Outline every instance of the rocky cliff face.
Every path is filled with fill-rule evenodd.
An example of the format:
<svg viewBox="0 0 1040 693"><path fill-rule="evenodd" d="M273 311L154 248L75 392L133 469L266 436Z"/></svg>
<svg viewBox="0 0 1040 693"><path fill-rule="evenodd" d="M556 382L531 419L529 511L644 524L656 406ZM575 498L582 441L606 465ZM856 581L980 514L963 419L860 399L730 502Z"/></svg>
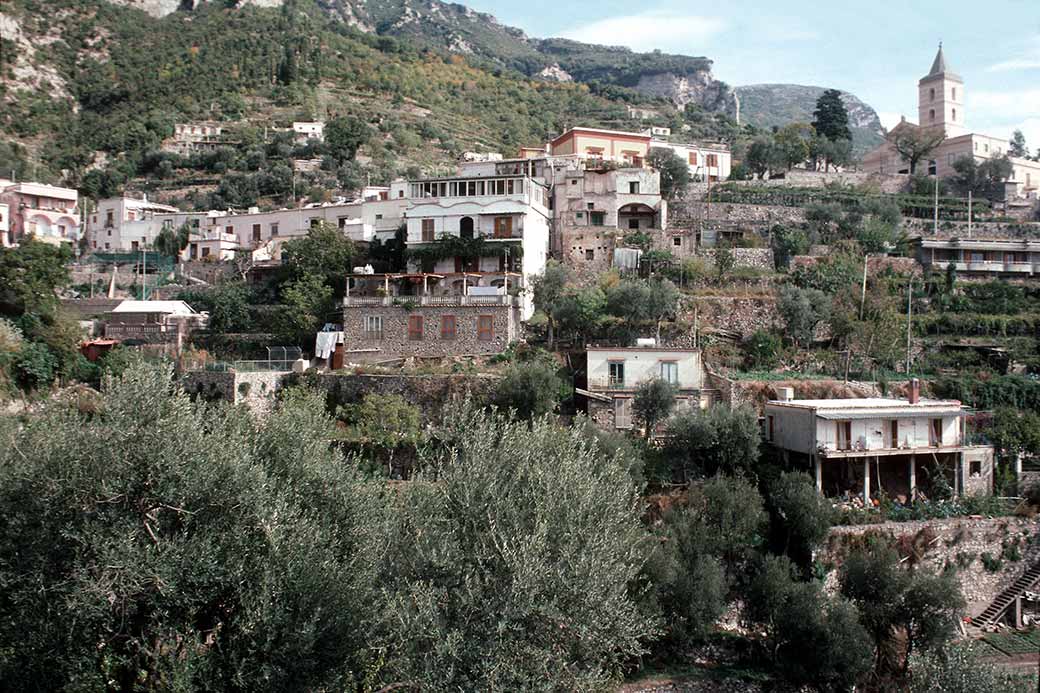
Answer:
<svg viewBox="0 0 1040 693"><path fill-rule="evenodd" d="M737 87L735 91L742 104L742 119L746 122L765 129L794 122L811 122L817 100L824 91L822 87L787 84L762 84ZM880 143L884 137L880 120L874 109L850 93L842 92L842 99L848 111L854 146L857 152L862 153Z"/></svg>
<svg viewBox="0 0 1040 693"><path fill-rule="evenodd" d="M723 82L714 79L710 70L705 71L701 70L684 74L665 73L649 74L640 77L634 88L641 93L651 97L668 99L680 109L691 103L698 105L709 111L723 113L739 120L740 108L739 102L733 89Z"/></svg>

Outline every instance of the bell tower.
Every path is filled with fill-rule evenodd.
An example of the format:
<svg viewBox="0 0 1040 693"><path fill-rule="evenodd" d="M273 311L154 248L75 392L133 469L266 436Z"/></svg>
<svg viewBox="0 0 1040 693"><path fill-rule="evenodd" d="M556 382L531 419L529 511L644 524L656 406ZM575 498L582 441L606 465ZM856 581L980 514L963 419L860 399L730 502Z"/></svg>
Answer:
<svg viewBox="0 0 1040 693"><path fill-rule="evenodd" d="M963 79L948 67L941 42L929 73L919 81L919 125L928 128L934 127L943 129L948 139L969 133L965 124L964 93Z"/></svg>

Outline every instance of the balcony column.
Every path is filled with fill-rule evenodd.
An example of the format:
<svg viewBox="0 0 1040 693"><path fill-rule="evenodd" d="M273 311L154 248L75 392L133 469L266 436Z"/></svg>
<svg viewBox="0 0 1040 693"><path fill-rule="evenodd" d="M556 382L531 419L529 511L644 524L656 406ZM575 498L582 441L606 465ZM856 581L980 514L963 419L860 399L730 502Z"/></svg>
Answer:
<svg viewBox="0 0 1040 693"><path fill-rule="evenodd" d="M815 455L814 454L813 459L814 472L816 489L818 492L822 493L822 464L819 456Z"/></svg>
<svg viewBox="0 0 1040 693"><path fill-rule="evenodd" d="M916 454L911 454L909 465L909 474L910 500L912 501L916 499Z"/></svg>
<svg viewBox="0 0 1040 693"><path fill-rule="evenodd" d="M870 506L870 464L869 457L863 457L863 473L864 477L863 482L863 500L865 505Z"/></svg>
<svg viewBox="0 0 1040 693"><path fill-rule="evenodd" d="M426 296L428 293L428 275L424 274L423 277L423 296Z"/></svg>

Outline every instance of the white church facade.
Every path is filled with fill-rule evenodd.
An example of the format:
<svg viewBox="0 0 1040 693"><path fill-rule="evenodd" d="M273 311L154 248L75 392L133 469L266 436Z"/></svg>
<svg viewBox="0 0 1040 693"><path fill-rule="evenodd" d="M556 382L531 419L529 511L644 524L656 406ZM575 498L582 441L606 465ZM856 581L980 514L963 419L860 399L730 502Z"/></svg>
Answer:
<svg viewBox="0 0 1040 693"><path fill-rule="evenodd" d="M1013 168L1011 182L1016 183L1018 195L1025 197L1035 197L1040 186L1040 162L1009 156L1010 144L1008 140L972 132L966 126L966 97L963 79L947 66L941 44L930 71L918 84L918 124L909 123L905 118L888 133L888 140L863 157L862 166L864 171L880 173L909 173L909 164L894 148L892 140L904 128L941 129L946 137L925 163L920 163L916 173L934 175L944 178L955 175L954 162L964 157L974 157L978 163L994 157L1008 156Z"/></svg>

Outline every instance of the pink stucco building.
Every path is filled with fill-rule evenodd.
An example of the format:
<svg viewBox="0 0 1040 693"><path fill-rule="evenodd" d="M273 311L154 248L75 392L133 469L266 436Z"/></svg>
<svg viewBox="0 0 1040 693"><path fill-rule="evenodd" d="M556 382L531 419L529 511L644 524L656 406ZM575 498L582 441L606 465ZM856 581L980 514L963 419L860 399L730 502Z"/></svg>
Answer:
<svg viewBox="0 0 1040 693"><path fill-rule="evenodd" d="M26 236L33 236L42 241L54 243L68 242L73 243L80 239L80 222L77 211L78 193L72 189L31 182L18 183L0 179L0 204L7 205L6 232L1 240L5 246L14 245Z"/></svg>

